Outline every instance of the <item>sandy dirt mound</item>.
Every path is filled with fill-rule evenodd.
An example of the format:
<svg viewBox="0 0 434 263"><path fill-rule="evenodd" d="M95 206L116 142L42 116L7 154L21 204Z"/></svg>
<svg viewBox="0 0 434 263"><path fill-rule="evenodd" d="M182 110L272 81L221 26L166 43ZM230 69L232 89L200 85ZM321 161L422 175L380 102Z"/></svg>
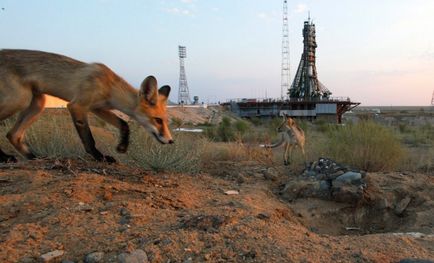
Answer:
<svg viewBox="0 0 434 263"><path fill-rule="evenodd" d="M408 235L380 234L360 236L331 236L314 233L302 224L303 218L292 211L286 202L273 193L269 179L245 175L244 181L220 178L212 175L155 174L120 164L110 165L81 161L43 161L39 160L0 166L0 262L35 262L42 254L56 250L64 250L63 260L81 261L91 252L103 252L103 262L117 262L121 253L142 249L151 262L304 262L395 262L404 258L434 258L434 236L413 237ZM239 195L225 195L226 190L237 190Z"/></svg>

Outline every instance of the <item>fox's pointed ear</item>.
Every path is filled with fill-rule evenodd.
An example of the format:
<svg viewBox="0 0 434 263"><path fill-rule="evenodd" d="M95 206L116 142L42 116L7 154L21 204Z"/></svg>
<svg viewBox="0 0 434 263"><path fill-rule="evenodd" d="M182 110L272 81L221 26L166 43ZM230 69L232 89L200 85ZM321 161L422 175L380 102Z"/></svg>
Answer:
<svg viewBox="0 0 434 263"><path fill-rule="evenodd" d="M153 76L148 76L148 77L144 79L141 85L139 95L141 100L142 100L151 105L155 105L157 103L158 97L158 86L156 78Z"/></svg>
<svg viewBox="0 0 434 263"><path fill-rule="evenodd" d="M168 99L171 89L171 87L167 85L163 86L159 89L159 91L158 92L160 96L162 96L166 98L166 100Z"/></svg>

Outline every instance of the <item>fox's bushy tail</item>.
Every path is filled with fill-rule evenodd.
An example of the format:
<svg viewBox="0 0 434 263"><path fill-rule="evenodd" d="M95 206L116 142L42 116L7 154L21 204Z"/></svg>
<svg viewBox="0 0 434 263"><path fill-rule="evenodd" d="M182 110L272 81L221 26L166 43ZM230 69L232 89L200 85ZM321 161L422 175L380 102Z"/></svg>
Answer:
<svg viewBox="0 0 434 263"><path fill-rule="evenodd" d="M265 144L261 144L260 147L265 148L275 148L281 146L284 142L284 137L282 134L280 141L274 144L267 145Z"/></svg>

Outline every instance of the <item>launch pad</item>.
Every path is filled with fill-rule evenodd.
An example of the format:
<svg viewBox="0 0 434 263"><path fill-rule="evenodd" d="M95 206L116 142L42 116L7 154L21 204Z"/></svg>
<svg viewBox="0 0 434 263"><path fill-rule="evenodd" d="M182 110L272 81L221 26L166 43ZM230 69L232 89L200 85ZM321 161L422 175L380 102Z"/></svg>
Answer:
<svg viewBox="0 0 434 263"><path fill-rule="evenodd" d="M332 122L342 123L342 115L346 112L351 110L361 103L353 102L348 98L329 98L326 100L284 100L262 99L234 99L222 104L225 107L242 118L265 118L276 117L284 115L290 116L296 118L311 120L322 119Z"/></svg>
<svg viewBox="0 0 434 263"><path fill-rule="evenodd" d="M311 21L310 17L304 22L303 33L303 42L304 46L299 65L294 79L291 86L289 86L289 47L287 17L287 0L284 0L283 13L283 21L282 62L282 72L281 99L233 99L223 104L230 110L239 116L247 118L258 117L272 117L285 115L297 118L302 118L312 120L320 118L341 123L343 114L361 104L357 102L352 102L350 98L346 97L331 97L332 92L328 89L319 81L316 66L316 48L317 48L315 24ZM282 94L286 89L287 95Z"/></svg>

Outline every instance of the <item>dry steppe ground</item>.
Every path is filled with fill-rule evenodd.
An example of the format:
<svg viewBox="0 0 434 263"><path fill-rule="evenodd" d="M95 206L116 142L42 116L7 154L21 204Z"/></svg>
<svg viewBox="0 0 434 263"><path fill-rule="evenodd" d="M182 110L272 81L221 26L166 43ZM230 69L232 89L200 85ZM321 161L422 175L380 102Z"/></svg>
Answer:
<svg viewBox="0 0 434 263"><path fill-rule="evenodd" d="M203 138L196 138L184 145L178 137L177 150L171 151L133 136L132 151L138 151L185 156L193 150L201 154L187 156L195 160L193 164L176 159L144 161L144 156L131 153L125 157L114 155L120 162L112 165L94 162L84 154L71 126L62 126L63 137L68 134L71 145L58 146L36 141L37 130L49 126L45 118L36 123L29 137L39 152L49 157L43 159L0 165L0 262L38 262L40 255L60 249L65 253L56 261L84 262L84 257L93 252L104 252L102 262L118 262L120 254L142 249L150 262L397 262L403 259L434 259L434 175L425 155L395 171L368 172L367 177L371 186L365 191L370 200L387 200L392 202L391 206L384 205L384 210L372 210L370 202L347 204L302 197L289 201L280 194L284 185L299 178L304 166L298 153L291 167L282 166L281 149L270 151L254 148L252 142L213 142ZM100 147L107 153L116 146L116 131L93 119L93 129ZM393 214L394 197L398 201L407 196L412 200L404 212L398 216ZM183 172L160 169L160 163L170 162ZM309 139L316 141L320 133L308 125ZM320 155L311 144L308 157L312 162ZM61 140L54 133L47 136L52 140ZM58 121L51 112L47 112L51 121ZM69 117L62 113L56 113L69 122ZM224 194L230 190L238 191L236 195ZM11 152L2 138L1 146ZM145 136L136 128L133 133ZM265 130L252 125L250 129ZM421 147L426 151L425 140ZM68 158L57 155L63 152Z"/></svg>

